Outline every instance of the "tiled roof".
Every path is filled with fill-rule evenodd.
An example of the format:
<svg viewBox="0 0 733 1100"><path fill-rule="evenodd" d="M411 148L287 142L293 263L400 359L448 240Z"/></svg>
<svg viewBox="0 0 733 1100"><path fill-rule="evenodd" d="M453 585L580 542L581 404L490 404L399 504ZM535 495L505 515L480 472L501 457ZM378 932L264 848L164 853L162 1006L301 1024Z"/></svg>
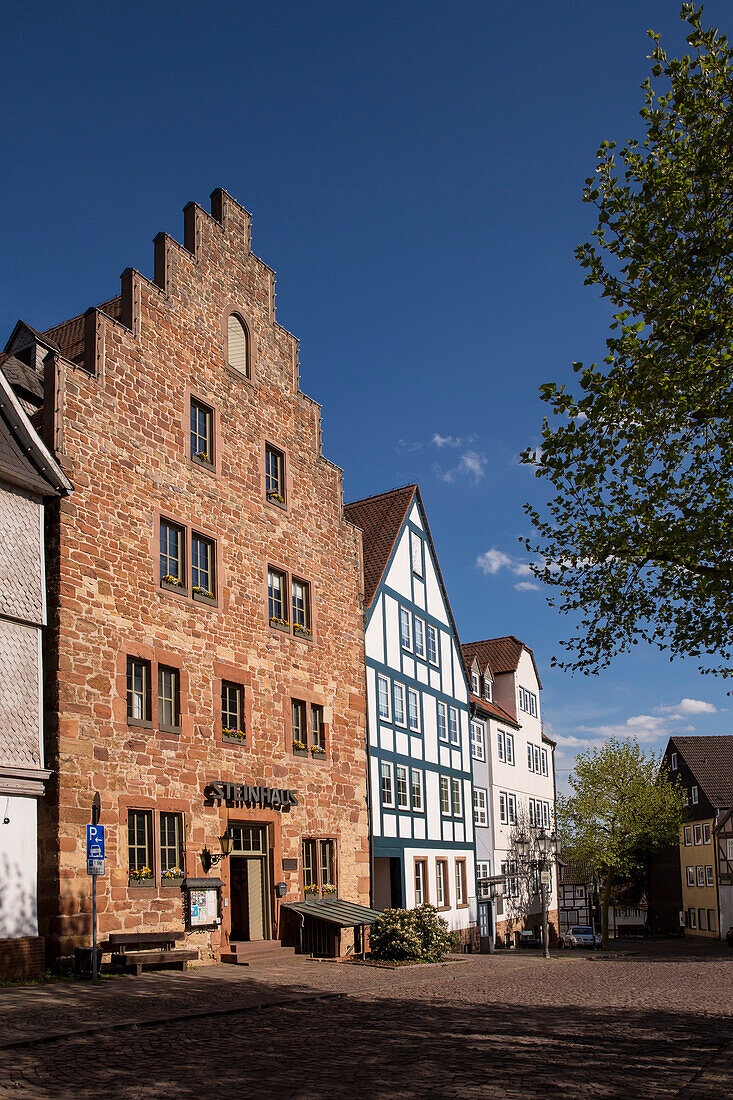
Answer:
<svg viewBox="0 0 733 1100"><path fill-rule="evenodd" d="M44 392L43 379L32 367L11 355L7 355L3 353L0 357L0 366L5 376L15 389L19 389L34 399L36 406L43 402Z"/></svg>
<svg viewBox="0 0 733 1100"><path fill-rule="evenodd" d="M44 336L57 344L63 356L73 362L78 363L82 362L84 358L84 342L85 314L81 314L45 331ZM119 320L121 316L121 297L118 296L96 307L115 320Z"/></svg>
<svg viewBox="0 0 733 1100"><path fill-rule="evenodd" d="M493 676L503 673L513 672L517 670L522 651L526 650L531 657L537 677L539 688L543 687L532 649L513 636L500 637L477 642L463 644L462 648L468 668L475 656L478 660L481 669L490 666Z"/></svg>
<svg viewBox="0 0 733 1100"><path fill-rule="evenodd" d="M71 486L53 458L46 449L30 423L8 379L0 372L0 478L45 496L55 495L69 490Z"/></svg>
<svg viewBox="0 0 733 1100"><path fill-rule="evenodd" d="M733 735L701 735L699 736L674 736L670 740L694 775L698 785L714 808L733 808Z"/></svg>
<svg viewBox="0 0 733 1100"><path fill-rule="evenodd" d="M503 722L511 725L515 728L520 729L519 723L513 718L501 707L497 704L486 700L479 696L471 694L470 701L489 715Z"/></svg>
<svg viewBox="0 0 733 1100"><path fill-rule="evenodd" d="M362 530L363 540L365 604L370 606L392 552L397 537L418 486L413 484L345 505L344 511L347 520Z"/></svg>

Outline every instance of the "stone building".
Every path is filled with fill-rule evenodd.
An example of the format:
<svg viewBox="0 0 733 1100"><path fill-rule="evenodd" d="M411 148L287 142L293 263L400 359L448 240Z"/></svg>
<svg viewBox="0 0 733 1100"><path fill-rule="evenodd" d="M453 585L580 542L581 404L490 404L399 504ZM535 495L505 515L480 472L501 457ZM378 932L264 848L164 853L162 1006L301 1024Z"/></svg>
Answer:
<svg viewBox="0 0 733 1100"><path fill-rule="evenodd" d="M357 903L369 901L369 853L366 808L365 675L360 583L360 535L342 514L342 474L321 453L321 411L299 388L298 343L275 319L275 275L250 248L250 215L226 193L216 190L208 213L194 203L185 206L183 245L163 233L155 239L153 281L130 268L121 275L121 294L40 335L27 328L15 331L31 362L45 354L43 420L47 439L76 488L73 498L61 501L49 536L54 666L48 693L47 759L56 772L43 824L40 875L40 928L62 955L90 940L89 884L85 871L84 830L97 792L107 833L107 869L98 886L100 932L183 929L202 959L235 953L231 946L281 938L281 905L323 891ZM221 889L205 920L192 892L208 875ZM329 949L345 950L349 933L335 934ZM222 859L221 836L230 837L231 855Z"/></svg>
<svg viewBox="0 0 733 1100"><path fill-rule="evenodd" d="M34 430L25 410L34 411L33 393L40 397L42 385L31 365L4 353L0 358L0 612L0 846L0 978L37 977L44 969L43 939L38 935L37 894L37 807L50 773L44 766L42 706L43 673L41 656L42 634L46 621L46 595L44 545L44 501L69 493L71 485Z"/></svg>

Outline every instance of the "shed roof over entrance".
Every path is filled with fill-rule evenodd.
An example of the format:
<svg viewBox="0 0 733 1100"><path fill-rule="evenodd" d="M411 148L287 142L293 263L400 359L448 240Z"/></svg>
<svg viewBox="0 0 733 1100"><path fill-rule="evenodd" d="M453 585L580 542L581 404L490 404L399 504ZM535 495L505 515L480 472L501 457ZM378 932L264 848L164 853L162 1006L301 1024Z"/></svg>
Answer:
<svg viewBox="0 0 733 1100"><path fill-rule="evenodd" d="M352 927L373 924L382 912L363 906L336 898L317 901L308 900L300 902L283 903L281 907L295 912L302 916L325 921L341 927Z"/></svg>

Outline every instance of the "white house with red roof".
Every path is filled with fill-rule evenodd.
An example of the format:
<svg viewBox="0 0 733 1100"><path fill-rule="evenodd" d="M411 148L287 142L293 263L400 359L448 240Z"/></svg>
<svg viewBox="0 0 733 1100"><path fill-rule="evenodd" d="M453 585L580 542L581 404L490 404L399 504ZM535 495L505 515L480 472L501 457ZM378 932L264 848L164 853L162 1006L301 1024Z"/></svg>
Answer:
<svg viewBox="0 0 733 1100"><path fill-rule="evenodd" d="M478 924L482 941L492 935L517 943L521 932L528 929L541 939L541 905L535 882L523 882L513 843L520 826L536 834L542 829L553 832L555 799L554 742L543 734L540 699L542 686L533 651L513 635L465 644L461 647L471 683L471 735L477 863ZM548 896L549 919L557 931L557 877L554 867ZM503 893L493 906L489 903L489 887L485 879L503 874Z"/></svg>

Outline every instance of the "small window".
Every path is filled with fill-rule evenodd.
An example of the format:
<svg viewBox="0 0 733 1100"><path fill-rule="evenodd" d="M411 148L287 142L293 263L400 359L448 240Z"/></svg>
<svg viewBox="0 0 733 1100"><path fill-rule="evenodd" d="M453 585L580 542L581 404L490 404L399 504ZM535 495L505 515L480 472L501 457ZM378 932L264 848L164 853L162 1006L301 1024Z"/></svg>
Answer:
<svg viewBox="0 0 733 1100"><path fill-rule="evenodd" d="M515 765L514 744L514 736L506 731L505 736L505 760L508 765Z"/></svg>
<svg viewBox="0 0 733 1100"><path fill-rule="evenodd" d="M176 669L161 665L158 669L158 696L159 724L161 728L173 729L178 730L180 726L180 672Z"/></svg>
<svg viewBox="0 0 733 1100"><path fill-rule="evenodd" d="M516 825L517 821L517 810L516 795L509 793L507 797L508 820L510 825Z"/></svg>
<svg viewBox="0 0 733 1100"><path fill-rule="evenodd" d="M423 546L422 539L414 531L410 531L411 559L413 572L419 576L423 577Z"/></svg>
<svg viewBox="0 0 733 1100"><path fill-rule="evenodd" d="M134 721L151 722L151 662L134 657L127 656L127 719Z"/></svg>
<svg viewBox="0 0 733 1100"><path fill-rule="evenodd" d="M497 732L497 753L499 761L504 762L505 760L505 735L503 731L499 730Z"/></svg>
<svg viewBox="0 0 733 1100"><path fill-rule="evenodd" d="M729 861L733 861L733 839L726 839L726 859Z"/></svg>
<svg viewBox="0 0 733 1100"><path fill-rule="evenodd" d="M229 315L227 332L228 338L228 365L233 369L249 377L249 345L247 329L239 316L233 313Z"/></svg>
<svg viewBox="0 0 733 1100"><path fill-rule="evenodd" d="M548 776L549 772L548 765L548 754L546 749L542 748L541 751L541 760L542 776Z"/></svg>
<svg viewBox="0 0 733 1100"><path fill-rule="evenodd" d="M466 865L465 860L455 859L456 906L466 905L466 900L467 887L466 880Z"/></svg>
<svg viewBox="0 0 733 1100"><path fill-rule="evenodd" d="M182 878L184 871L182 814L177 813L160 812L160 844L161 880L164 884L168 880Z"/></svg>
<svg viewBox="0 0 733 1100"><path fill-rule="evenodd" d="M699 908L698 912L699 922L699 929L707 931L707 911L703 908Z"/></svg>
<svg viewBox="0 0 733 1100"><path fill-rule="evenodd" d="M128 810L128 846L129 874L131 883L153 881L152 810Z"/></svg>
<svg viewBox="0 0 733 1100"><path fill-rule="evenodd" d="M447 707L445 703L438 701L437 706L437 722L438 736L441 741L448 741L447 722Z"/></svg>
<svg viewBox="0 0 733 1100"><path fill-rule="evenodd" d="M696 910L693 906L688 909L688 926L692 929L697 929L697 917Z"/></svg>
<svg viewBox="0 0 733 1100"><path fill-rule="evenodd" d="M703 844L707 844L711 842L711 827L710 823L703 823L702 828L702 840Z"/></svg>
<svg viewBox="0 0 733 1100"><path fill-rule="evenodd" d="M702 828L700 824L695 824L693 827L694 845L702 845Z"/></svg>
<svg viewBox="0 0 733 1100"><path fill-rule="evenodd" d="M691 800L692 804L698 804L698 788L695 784L691 788Z"/></svg>
<svg viewBox="0 0 733 1100"><path fill-rule="evenodd" d="M241 685L226 681L222 681L222 734L228 740L244 741L245 737L244 718L244 690Z"/></svg>
<svg viewBox="0 0 733 1100"><path fill-rule="evenodd" d="M691 826L687 825L683 828L684 846L690 846L692 843L692 833Z"/></svg>
<svg viewBox="0 0 733 1100"><path fill-rule="evenodd" d="M483 684L484 690L483 694L486 701L492 701L492 684L491 680L487 674L485 674Z"/></svg>
<svg viewBox="0 0 733 1100"><path fill-rule="evenodd" d="M487 862L478 862L476 866L477 886L477 896L480 898L490 898L490 883L482 880L490 878L490 864Z"/></svg>
<svg viewBox="0 0 733 1100"><path fill-rule="evenodd" d="M415 905L419 906L427 902L427 862L424 860L415 860L414 866L415 872Z"/></svg>
<svg viewBox="0 0 733 1100"><path fill-rule="evenodd" d="M412 810L415 812L422 812L424 807L423 794L423 779L422 772L418 769L411 769L411 780Z"/></svg>
<svg viewBox="0 0 733 1100"><path fill-rule="evenodd" d="M479 695L480 686L479 683L479 677L478 672L472 671L471 676L471 690L474 695Z"/></svg>
<svg viewBox="0 0 733 1100"><path fill-rule="evenodd" d="M717 930L716 913L714 909L707 909L708 923L708 930L713 932Z"/></svg>
<svg viewBox="0 0 733 1100"><path fill-rule="evenodd" d="M696 884L699 888L705 886L705 870L704 866L696 866Z"/></svg>
<svg viewBox="0 0 733 1100"><path fill-rule="evenodd" d="M389 680L384 676L380 674L377 679L378 697L378 713L380 718L389 721L390 717L389 684Z"/></svg>
<svg viewBox="0 0 733 1100"><path fill-rule="evenodd" d="M408 786L408 769L404 766L400 765L396 765L395 772L397 799L397 805L399 809L409 809L410 805L410 796Z"/></svg>
<svg viewBox="0 0 733 1100"><path fill-rule="evenodd" d="M449 739L452 744L457 745L459 744L458 712L456 708L450 706L448 711L449 721Z"/></svg>
<svg viewBox="0 0 733 1100"><path fill-rule="evenodd" d="M411 649L411 626L410 615L406 609L400 607L400 632L401 644L403 648Z"/></svg>
<svg viewBox="0 0 733 1100"><path fill-rule="evenodd" d="M529 771L532 772L534 771L534 759L533 746L528 743L527 746L527 763Z"/></svg>
<svg viewBox="0 0 733 1100"><path fill-rule="evenodd" d="M485 728L482 722L471 722L471 745L472 755L474 759L481 761L485 761Z"/></svg>
<svg viewBox="0 0 733 1100"><path fill-rule="evenodd" d="M409 729L416 732L420 732L420 717L418 693L415 689L407 688L408 714L408 719Z"/></svg>
<svg viewBox="0 0 733 1100"><path fill-rule="evenodd" d="M325 733L323 707L317 704L311 704L311 748L315 750L317 755L325 753Z"/></svg>
<svg viewBox="0 0 733 1100"><path fill-rule="evenodd" d="M215 599L215 545L213 541L203 536L194 533L191 537L192 581L192 592L211 599Z"/></svg>
<svg viewBox="0 0 733 1100"><path fill-rule="evenodd" d="M213 409L191 398L190 409L190 457L201 462L213 465L214 461L213 420Z"/></svg>
<svg viewBox="0 0 733 1100"><path fill-rule="evenodd" d="M414 621L414 651L417 657L424 657L425 653L425 622L421 619L415 616Z"/></svg>
<svg viewBox="0 0 733 1100"><path fill-rule="evenodd" d="M448 864L447 860L439 859L436 862L437 904L437 908L450 908L450 901L448 879Z"/></svg>
<svg viewBox="0 0 733 1100"><path fill-rule="evenodd" d="M294 634L308 637L312 636L310 605L310 585L306 582L293 578L292 583L292 621Z"/></svg>
<svg viewBox="0 0 733 1100"><path fill-rule="evenodd" d="M480 827L484 827L488 826L487 800L487 790L479 788L474 788L474 824Z"/></svg>
<svg viewBox="0 0 733 1100"><path fill-rule="evenodd" d="M265 451L265 479L266 499L281 506L285 505L286 501L284 468L285 464L284 454L267 443Z"/></svg>
<svg viewBox="0 0 733 1100"><path fill-rule="evenodd" d="M268 609L270 625L287 627L289 624L286 615L287 606L286 595L286 579L284 573L271 568L268 571Z"/></svg>
<svg viewBox="0 0 733 1100"><path fill-rule="evenodd" d="M508 824L508 817L507 794L504 792L499 792L499 810L500 822L503 824Z"/></svg>
<svg viewBox="0 0 733 1100"><path fill-rule="evenodd" d="M405 699L405 688L403 684L395 682L393 685L393 692L394 720L395 724L402 726L406 726Z"/></svg>
<svg viewBox="0 0 733 1100"><path fill-rule="evenodd" d="M705 870L705 885L709 887L714 886L714 880L713 865L706 865Z"/></svg>
<svg viewBox="0 0 733 1100"><path fill-rule="evenodd" d="M461 781L456 778L452 778L451 784L452 788L452 807L453 815L458 817L462 816L462 798Z"/></svg>
<svg viewBox="0 0 733 1100"><path fill-rule="evenodd" d="M540 751L538 746L533 746L534 766L534 772L540 774L541 772L541 768Z"/></svg>
<svg viewBox="0 0 733 1100"><path fill-rule="evenodd" d="M185 534L184 529L168 521L160 520L160 583L185 588L185 561L184 556Z"/></svg>
<svg viewBox="0 0 733 1100"><path fill-rule="evenodd" d="M440 792L441 814L445 816L449 816L451 812L449 779L445 776L440 776Z"/></svg>
<svg viewBox="0 0 733 1100"><path fill-rule="evenodd" d="M429 662L434 665L438 665L438 657L437 634L436 628L429 624L427 626L427 653Z"/></svg>
<svg viewBox="0 0 733 1100"><path fill-rule="evenodd" d="M308 732L306 722L306 704L301 700L293 699L291 702L291 728L294 751L306 751L308 747Z"/></svg>
<svg viewBox="0 0 733 1100"><path fill-rule="evenodd" d="M394 807L394 797L392 777L392 766L389 762L383 761L380 764L381 792L382 806L389 808Z"/></svg>
<svg viewBox="0 0 733 1100"><path fill-rule="evenodd" d="M303 885L308 895L319 894L335 894L336 880L336 842L332 840L305 839L303 843L302 851L303 861Z"/></svg>
<svg viewBox="0 0 733 1100"><path fill-rule="evenodd" d="M677 753L671 753L671 770L676 771L678 767L677 758Z"/></svg>

